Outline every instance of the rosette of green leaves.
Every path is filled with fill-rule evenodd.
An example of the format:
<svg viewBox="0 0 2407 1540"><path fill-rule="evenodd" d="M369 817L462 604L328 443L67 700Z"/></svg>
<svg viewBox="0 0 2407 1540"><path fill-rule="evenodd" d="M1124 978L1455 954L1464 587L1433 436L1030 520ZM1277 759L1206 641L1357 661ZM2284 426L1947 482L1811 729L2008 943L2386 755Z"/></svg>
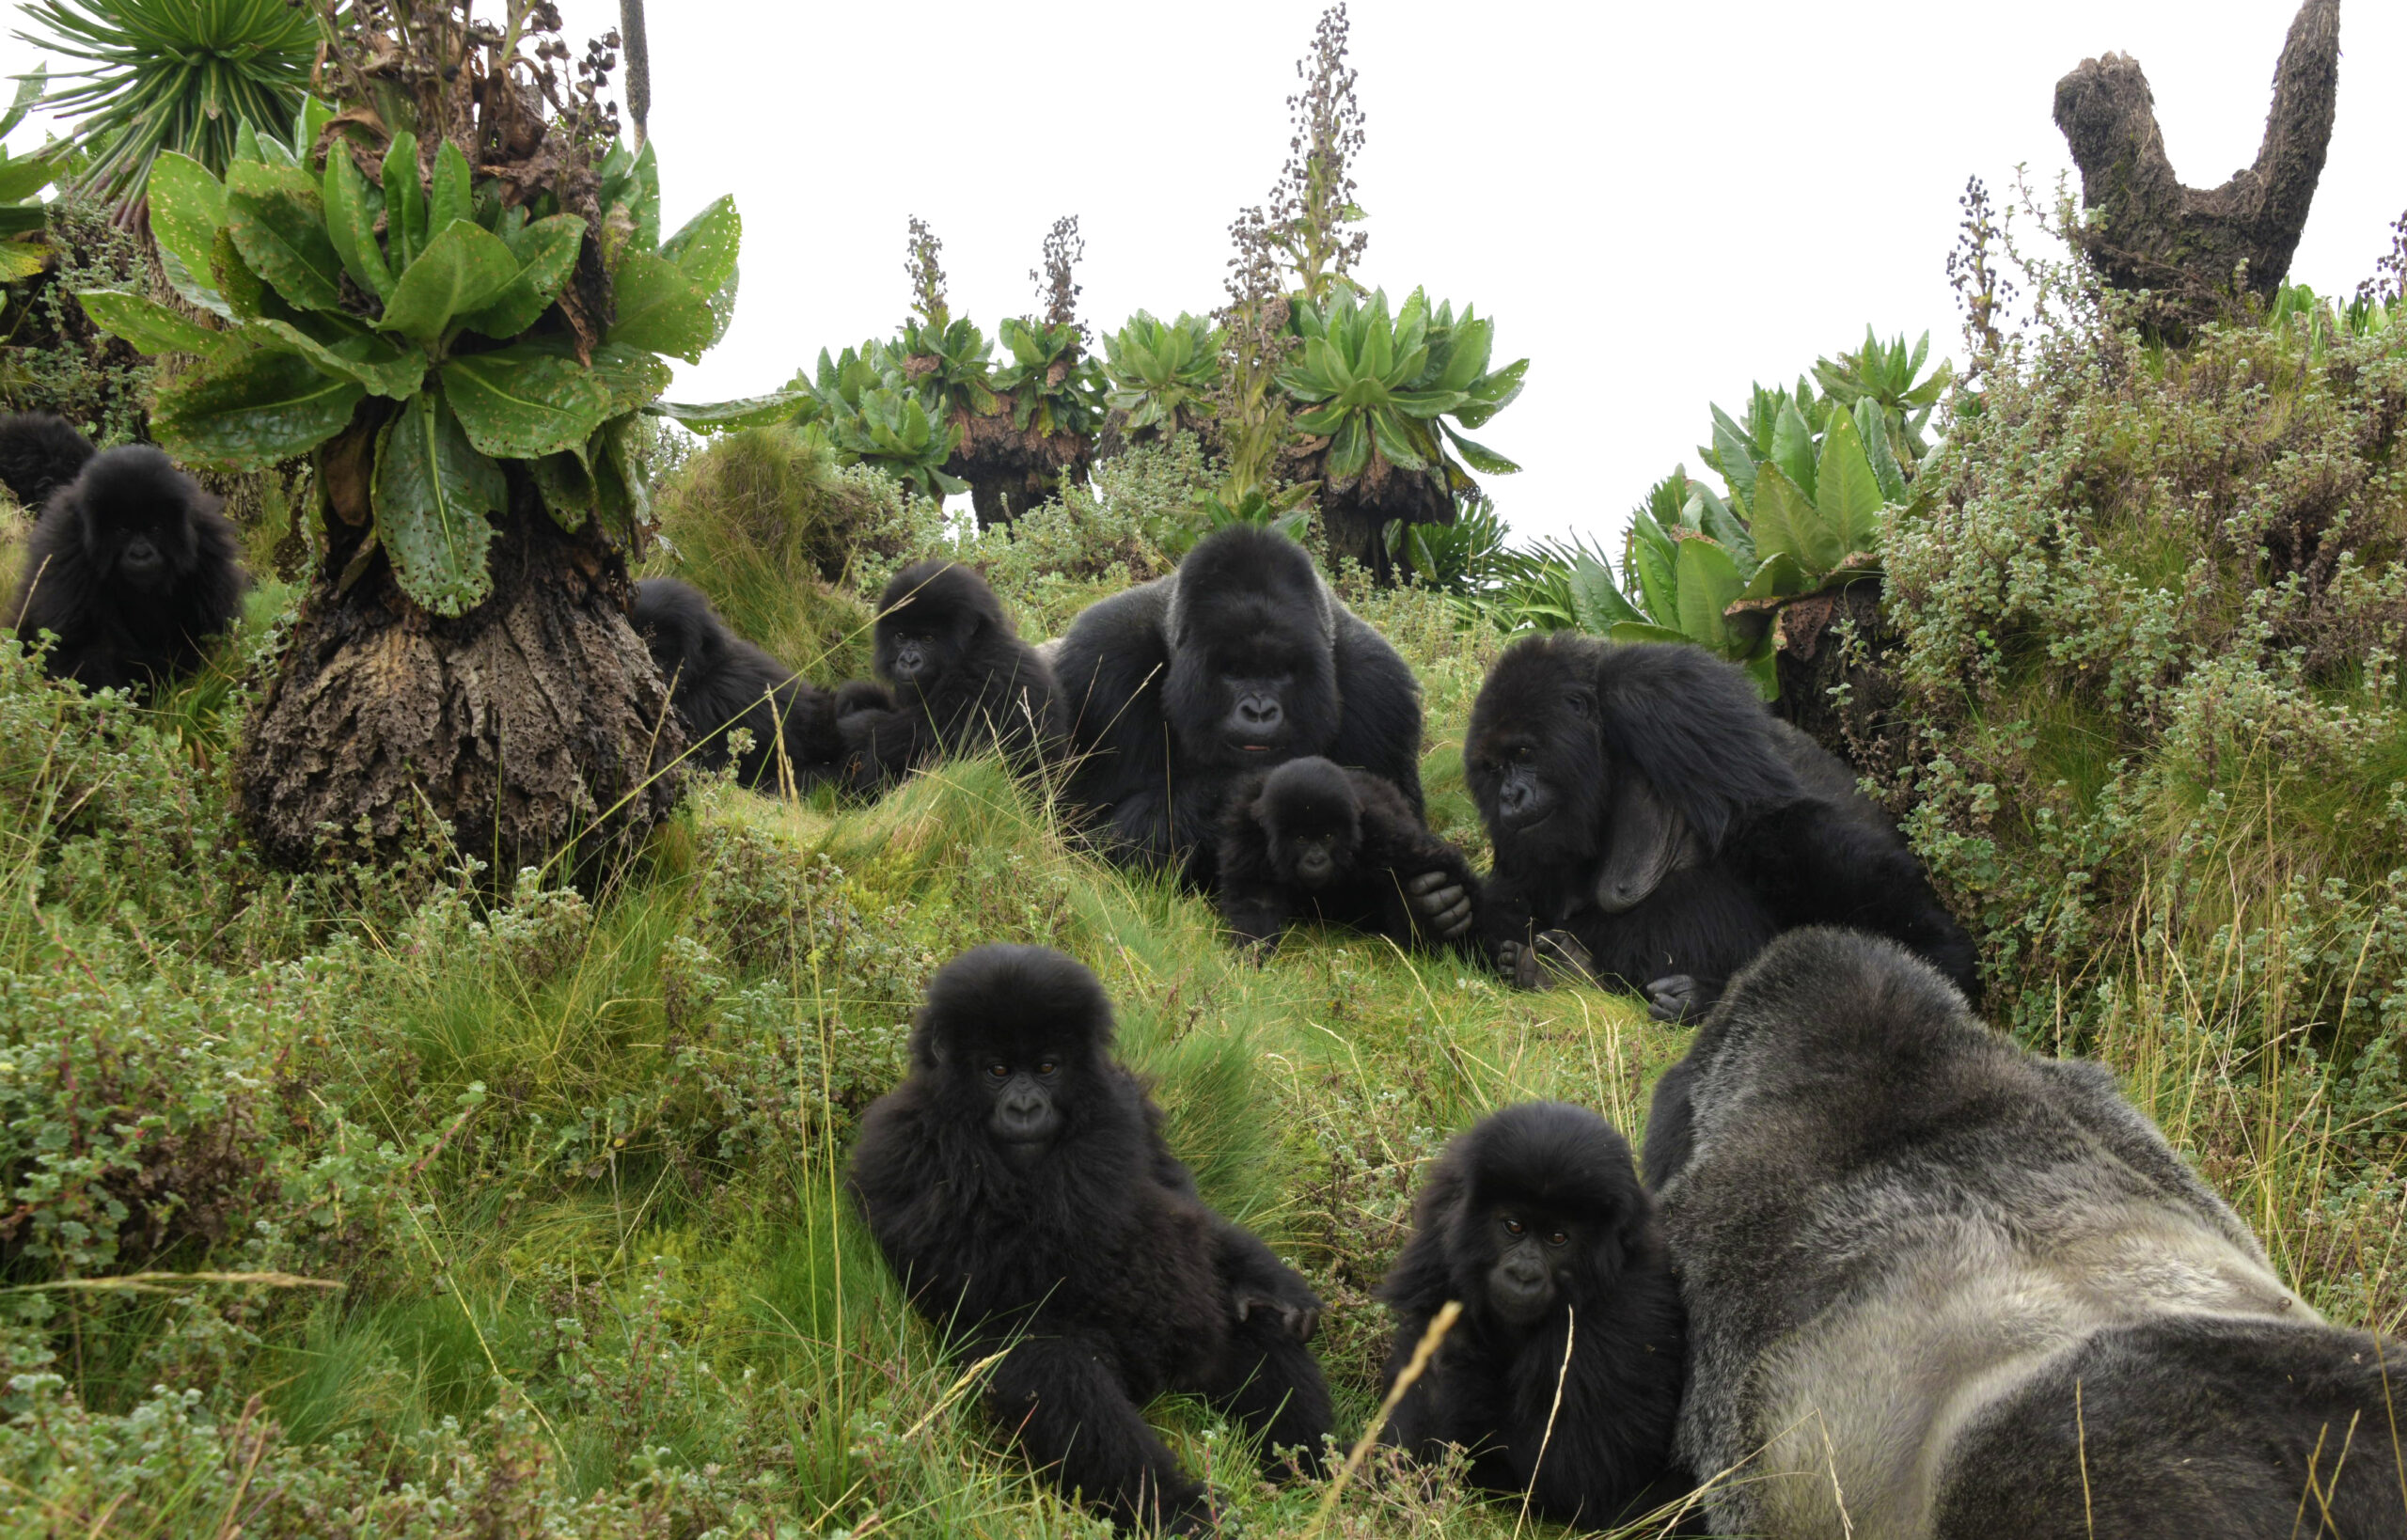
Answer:
<svg viewBox="0 0 2407 1540"><path fill-rule="evenodd" d="M999 403L991 382L991 344L972 321L965 318L941 323L914 321L907 322L894 350L914 385L928 395L930 409L941 416L985 416L998 411Z"/></svg>
<svg viewBox="0 0 2407 1540"><path fill-rule="evenodd" d="M1477 318L1468 306L1457 321L1449 303L1433 311L1418 289L1393 315L1382 289L1365 300L1339 288L1323 307L1299 299L1293 307L1293 326L1303 346L1277 382L1303 409L1294 419L1298 431L1329 437L1325 473L1333 482L1350 482L1369 467L1374 453L1401 469L1437 471L1455 492L1477 490L1469 471L1509 475L1519 466L1463 435L1461 429L1477 428L1519 394L1528 359L1489 371L1494 322Z"/></svg>
<svg viewBox="0 0 2407 1540"><path fill-rule="evenodd" d="M1166 433L1212 418L1216 410L1210 399L1221 380L1221 332L1207 319L1183 313L1168 323L1140 309L1117 332L1105 336L1101 369L1107 384L1106 407L1127 414L1125 428L1131 433L1155 429Z"/></svg>
<svg viewBox="0 0 2407 1540"><path fill-rule="evenodd" d="M1006 319L999 324L999 337L1010 357L993 375L994 387L1009 401L1015 429L1050 436L1057 433L1091 434L1100 423L1101 378L1093 361L1078 356L1079 336L1075 323Z"/></svg>
<svg viewBox="0 0 2407 1540"><path fill-rule="evenodd" d="M1884 345L1867 324L1864 346L1858 351L1817 361L1814 372L1828 401L1851 412L1867 400L1877 406L1880 429L1893 457L1910 466L1917 464L1931 451L1923 431L1953 378L1952 363L1943 358L1927 376L1916 377L1928 354L1929 335L1927 331L1909 350L1902 334Z"/></svg>
<svg viewBox="0 0 2407 1540"><path fill-rule="evenodd" d="M932 501L967 490L968 483L946 474L941 468L958 447L960 431L941 415L933 393L913 385L895 350L873 340L833 357L823 348L809 392L819 407L813 421L843 464L867 464Z"/></svg>
<svg viewBox="0 0 2407 1540"><path fill-rule="evenodd" d="M40 272L48 260L49 248L38 239L46 228L47 209L36 196L55 179L68 146L55 142L26 155L12 157L0 144L0 281L14 282ZM18 127L44 89L45 76L39 71L23 79L10 107L0 118L0 139Z"/></svg>
<svg viewBox="0 0 2407 1540"><path fill-rule="evenodd" d="M379 166L364 171L344 141L314 164L329 109L306 102L289 144L244 125L223 180L182 154L160 154L149 176L150 224L167 277L183 298L216 320L208 325L134 293L97 289L78 294L93 322L147 353L195 354L200 361L161 389L151 423L163 445L186 461L231 469L260 469L310 453L345 431L370 398L384 401L370 469L370 538L387 553L402 592L437 614L460 615L492 591L486 555L509 495L505 464L522 465L555 521L572 530L598 516L612 536L633 546L649 522L648 498L634 467L636 417L670 379L662 354L695 360L722 335L732 309L741 226L732 198L712 204L668 240L658 240L658 191L650 150L604 162L605 229L548 205L505 209L491 187L479 188L459 148L443 142L424 175L415 136L396 134ZM585 350L555 308L586 241L598 238L611 272L616 320Z"/></svg>
<svg viewBox="0 0 2407 1540"><path fill-rule="evenodd" d="M1676 467L1633 511L1623 556L1625 588L1615 589L1598 561L1574 573L1570 589L1581 627L1622 640L1690 642L1745 668L1767 700L1778 697L1773 650L1768 632L1733 626L1728 611L1738 602L1757 566L1747 534L1720 498Z"/></svg>

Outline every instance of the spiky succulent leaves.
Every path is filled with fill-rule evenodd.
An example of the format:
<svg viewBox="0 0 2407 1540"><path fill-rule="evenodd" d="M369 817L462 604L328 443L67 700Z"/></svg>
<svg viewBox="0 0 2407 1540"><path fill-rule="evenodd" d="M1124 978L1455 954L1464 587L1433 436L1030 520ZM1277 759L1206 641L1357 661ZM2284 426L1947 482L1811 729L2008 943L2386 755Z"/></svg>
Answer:
<svg viewBox="0 0 2407 1540"><path fill-rule="evenodd" d="M993 376L994 388L1012 402L1014 426L1021 432L1086 433L1094 428L1099 393L1098 373L1093 362L1077 356L1079 338L1074 322L1032 322L1008 318L999 324L999 336L1011 357Z"/></svg>
<svg viewBox="0 0 2407 1540"><path fill-rule="evenodd" d="M918 386L932 396L932 409L941 416L987 416L999 410L999 402L991 382L991 344L972 321L963 317L939 323L916 320L906 322L894 351Z"/></svg>
<svg viewBox="0 0 2407 1540"><path fill-rule="evenodd" d="M1343 484L1366 470L1373 451L1404 470L1440 469L1452 489L1463 493L1476 486L1446 447L1490 473L1510 473L1519 467L1439 420L1447 416L1476 427L1518 396L1527 360L1490 373L1486 367L1492 345L1492 325L1467 312L1459 322L1446 305L1433 317L1424 294L1417 290L1392 318L1383 290L1363 300L1339 289L1325 307L1298 301L1293 324L1303 344L1295 364L1278 377L1282 389L1307 409L1295 418L1298 431L1329 436L1327 475Z"/></svg>
<svg viewBox="0 0 2407 1540"><path fill-rule="evenodd" d="M1141 309L1117 332L1105 336L1102 370L1108 385L1105 405L1126 414L1129 431L1176 429L1183 412L1195 418L1208 418L1216 411L1208 398L1220 380L1222 336L1208 319L1182 312L1173 322L1165 322Z"/></svg>
<svg viewBox="0 0 2407 1540"><path fill-rule="evenodd" d="M83 61L88 67L61 75L62 86L42 99L46 109L77 120L71 145L92 152L75 179L78 189L129 209L144 196L158 156L170 152L191 157L216 174L232 164L244 124L291 122L304 96L319 39L313 10L279 0L45 0L24 8L24 19L45 30L17 34L47 54Z"/></svg>

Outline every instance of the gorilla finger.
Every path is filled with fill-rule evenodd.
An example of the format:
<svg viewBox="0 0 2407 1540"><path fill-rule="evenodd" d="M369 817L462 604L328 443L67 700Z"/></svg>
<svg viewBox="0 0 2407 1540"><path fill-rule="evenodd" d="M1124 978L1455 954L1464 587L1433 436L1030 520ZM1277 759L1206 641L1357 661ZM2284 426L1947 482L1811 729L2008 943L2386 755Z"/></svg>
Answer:
<svg viewBox="0 0 2407 1540"><path fill-rule="evenodd" d="M1593 953L1569 932L1553 930L1542 933L1536 939L1534 950L1551 966L1571 971L1583 978L1593 977Z"/></svg>
<svg viewBox="0 0 2407 1540"><path fill-rule="evenodd" d="M1409 904L1423 915L1432 915L1445 911L1467 898L1465 889L1449 882L1442 887L1427 887L1428 876L1408 887ZM1443 877L1444 873L1431 873L1429 877Z"/></svg>
<svg viewBox="0 0 2407 1540"><path fill-rule="evenodd" d="M1650 1014L1656 1021L1676 1023L1686 1019L1693 1013L1699 1003L1700 989L1697 981L1691 975L1678 974L1661 977L1647 983L1644 991L1649 1002Z"/></svg>
<svg viewBox="0 0 2407 1540"><path fill-rule="evenodd" d="M1435 870L1422 873L1407 882L1407 892L1417 898L1430 893L1439 888L1452 886L1452 879L1449 873L1441 870Z"/></svg>
<svg viewBox="0 0 2407 1540"><path fill-rule="evenodd" d="M1473 906L1466 894L1458 903L1429 921L1430 927L1439 939L1451 941L1458 938L1470 929L1473 917Z"/></svg>

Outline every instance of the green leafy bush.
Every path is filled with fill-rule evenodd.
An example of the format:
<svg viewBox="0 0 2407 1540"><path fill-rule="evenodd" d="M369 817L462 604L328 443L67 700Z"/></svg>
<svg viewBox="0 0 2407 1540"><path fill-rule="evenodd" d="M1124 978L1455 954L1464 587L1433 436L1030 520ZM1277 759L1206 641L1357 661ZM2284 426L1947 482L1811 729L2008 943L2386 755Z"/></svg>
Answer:
<svg viewBox="0 0 2407 1540"><path fill-rule="evenodd" d="M1433 309L1418 289L1392 316L1383 290L1359 301L1350 288L1338 288L1324 307L1301 300L1294 306L1293 324L1303 346L1277 383L1300 407L1294 420L1298 432L1329 437L1325 471L1335 481L1350 481L1369 469L1375 453L1403 470L1439 472L1452 492L1476 490L1465 466L1486 473L1509 474L1519 466L1463 435L1462 429L1477 429L1518 396L1528 359L1489 370L1494 326L1467 308L1458 322L1449 302Z"/></svg>
<svg viewBox="0 0 2407 1540"><path fill-rule="evenodd" d="M1212 321L1183 312L1167 323L1140 308L1117 332L1106 335L1102 370L1109 387L1104 401L1109 410L1124 415L1123 432L1134 436L1198 430L1215 418L1213 397L1220 383L1222 338Z"/></svg>

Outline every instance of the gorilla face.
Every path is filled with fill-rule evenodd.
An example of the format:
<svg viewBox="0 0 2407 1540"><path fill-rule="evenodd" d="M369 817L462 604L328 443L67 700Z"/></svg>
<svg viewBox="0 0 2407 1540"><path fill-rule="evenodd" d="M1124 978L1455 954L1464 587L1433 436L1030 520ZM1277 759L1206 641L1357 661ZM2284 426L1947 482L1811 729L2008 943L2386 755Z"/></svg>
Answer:
<svg viewBox="0 0 2407 1540"><path fill-rule="evenodd" d="M1498 1318L1513 1326L1527 1328L1541 1320L1561 1298L1572 1293L1574 1262L1579 1250L1575 1224L1530 1204L1500 1205L1489 1218L1494 1258L1486 1270L1484 1281L1489 1308Z"/></svg>
<svg viewBox="0 0 2407 1540"><path fill-rule="evenodd" d="M1497 846L1517 848L1540 864L1550 864L1545 852L1565 856L1596 849L1598 791L1613 773L1601 745L1593 683L1572 660L1534 649L1517 648L1497 665L1475 707L1466 742L1466 778Z"/></svg>
<svg viewBox="0 0 2407 1540"><path fill-rule="evenodd" d="M191 485L159 452L127 449L95 462L83 479L81 534L85 556L93 574L118 580L142 595L163 596L197 567L198 549L191 502L183 492Z"/></svg>
<svg viewBox="0 0 2407 1540"><path fill-rule="evenodd" d="M1196 614L1196 636L1173 656L1165 693L1165 707L1183 747L1201 760L1233 768L1259 768L1321 750L1335 731L1342 715L1329 643L1297 604L1278 604L1265 594L1224 594Z"/></svg>
<svg viewBox="0 0 2407 1540"><path fill-rule="evenodd" d="M1291 761L1266 778L1253 815L1264 830L1274 872L1282 880L1315 892L1354 868L1362 841L1362 809L1345 771L1329 761L1315 757Z"/></svg>
<svg viewBox="0 0 2407 1540"><path fill-rule="evenodd" d="M959 675L983 626L1003 626L998 602L983 580L968 569L934 558L906 568L890 580L880 601L881 615L874 631L874 663L877 672L906 692L924 694Z"/></svg>
<svg viewBox="0 0 2407 1540"><path fill-rule="evenodd" d="M979 1069L982 1083L992 1101L985 1125L994 1143L1016 1162L1039 1155L1059 1137L1064 1121L1060 1100L1064 1057L1055 1053L1040 1051L1015 1060L993 1056Z"/></svg>
<svg viewBox="0 0 2407 1540"><path fill-rule="evenodd" d="M1109 1003L1091 973L1069 959L1037 947L990 944L956 958L934 977L914 1034L914 1061L937 1081L948 1122L983 1130L988 1142L1016 1168L1033 1165L1078 1127L1082 1109L1108 1102L1109 1048L1113 1028Z"/></svg>

